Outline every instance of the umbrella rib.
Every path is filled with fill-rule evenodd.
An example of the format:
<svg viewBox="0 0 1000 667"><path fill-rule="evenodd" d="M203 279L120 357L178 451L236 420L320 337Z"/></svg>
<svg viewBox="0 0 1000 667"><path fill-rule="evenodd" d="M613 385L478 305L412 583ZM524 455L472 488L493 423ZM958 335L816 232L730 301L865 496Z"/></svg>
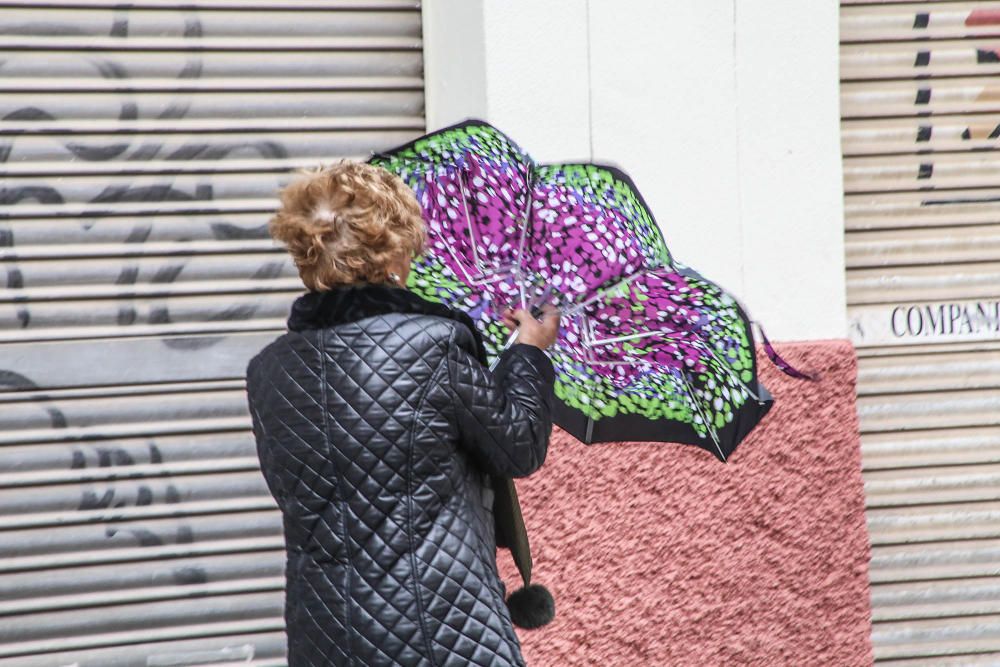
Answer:
<svg viewBox="0 0 1000 667"><path fill-rule="evenodd" d="M646 360L629 357L622 361L593 360L589 362L593 366L621 366L634 367L638 365L643 365L655 369L664 368L665 364L651 362ZM759 401L759 397L753 392L727 367L727 369L736 381L740 383L753 397Z"/></svg>
<svg viewBox="0 0 1000 667"><path fill-rule="evenodd" d="M684 392L685 396L702 419L713 441L721 459L725 461L727 457L722 451L721 444L716 431L712 425L687 380L686 375L683 370L679 369L676 373L671 372L671 375L680 378L684 388ZM605 362L588 359L589 363L595 365L611 365L617 362ZM640 362L654 368L658 367L658 365L642 360L637 360ZM589 347L585 345L585 349L589 351ZM590 424L588 421L588 434Z"/></svg>
<svg viewBox="0 0 1000 667"><path fill-rule="evenodd" d="M743 387L755 400L760 401L759 397L733 370L730 365L719 358L712 349L710 345L698 337L698 333L691 333L691 338L686 340L684 336L678 336L675 338L682 339L708 353L717 364L725 369L727 373ZM591 341L592 344L603 344L638 338L662 334L681 333L676 331L660 330L656 330L612 338ZM672 336L665 335L666 339Z"/></svg>
<svg viewBox="0 0 1000 667"><path fill-rule="evenodd" d="M471 286L476 283L470 275L466 268L459 258L455 250L450 241L445 237L443 240L456 265L461 270L465 277L467 283Z"/></svg>
<svg viewBox="0 0 1000 667"><path fill-rule="evenodd" d="M735 372L726 362L722 360L712 351L711 347L699 340L696 339L689 342L709 353L713 359L720 366L756 400L760 403L760 398ZM645 360L630 357L623 361L600 361L596 360L589 362L593 365L614 366L634 366L638 364L642 364L655 368L662 365ZM593 341L591 342L602 343L619 339L604 339L599 341Z"/></svg>
<svg viewBox="0 0 1000 667"><path fill-rule="evenodd" d="M485 273L477 279L472 280L472 284L479 286L502 281L508 278L510 272L494 272L492 273Z"/></svg>
<svg viewBox="0 0 1000 667"><path fill-rule="evenodd" d="M531 195L531 187L530 169L526 164L525 169L525 206L520 223L521 227L521 234L519 240L518 252L515 264L518 274L522 272L522 262L527 233L527 226L531 210L531 204L532 200Z"/></svg>
<svg viewBox="0 0 1000 667"><path fill-rule="evenodd" d="M584 340L584 353L588 363L592 363L596 360L591 357L592 348L590 345L590 329L588 325L589 319L584 314L581 330ZM587 416L588 418L585 436L585 444L591 444L594 421L593 417L588 412ZM588 400L587 405L593 410L593 405L592 396L588 396Z"/></svg>
<svg viewBox="0 0 1000 667"><path fill-rule="evenodd" d="M592 365L601 366L626 366L633 367L637 365L644 365L653 368L657 367L657 365L651 362L639 359L629 359L624 361L618 361L596 360L588 362Z"/></svg>
<svg viewBox="0 0 1000 667"><path fill-rule="evenodd" d="M523 281L524 274L523 261L524 250L527 238L527 230L532 210L531 206L532 200L531 193L532 187L530 166L525 165L525 208L519 223L520 227L520 235L517 256L514 264L515 270L515 279L517 283L520 300L520 305L524 306L525 296Z"/></svg>
<svg viewBox="0 0 1000 667"><path fill-rule="evenodd" d="M525 300L525 292L522 278L524 273L523 266L523 257L531 211L531 174L530 165L525 165L525 208L520 223L521 231L517 256L513 266L513 271L518 284L519 293L522 306ZM431 161L423 158L397 155L391 156L381 152L372 152L373 156L377 156L386 159L396 159L406 162L430 165L430 169L423 169L425 179L437 173L438 166ZM479 260L475 237L473 232L466 199L467 193L460 169L458 175L470 237L470 242L477 267L482 270ZM458 257L457 253L449 239L443 238L446 247L453 260L464 275L466 281L470 286L478 284L472 277Z"/></svg>
<svg viewBox="0 0 1000 667"><path fill-rule="evenodd" d="M461 270L465 277L466 281L470 286L474 284L474 281L459 258L450 240L444 235L440 236L457 267ZM432 172L425 170L424 174L425 178L429 177Z"/></svg>
<svg viewBox="0 0 1000 667"><path fill-rule="evenodd" d="M425 179L432 175L436 175L438 166L428 160L420 158L413 158L398 155L394 156L390 156L383 153L373 153L373 155L387 159L398 159L407 162L415 162L427 165L431 165L432 169L424 169L423 172ZM449 240L448 238L441 237L453 259L464 275L467 282L471 287L475 282L459 259L455 250ZM461 175L459 171L459 181L461 186L462 182ZM474 242L472 242L474 255L476 251ZM470 226L470 235L471 233L471 224Z"/></svg>
<svg viewBox="0 0 1000 667"><path fill-rule="evenodd" d="M759 404L761 400L757 393L752 390L734 371L729 364L719 358L707 343L705 343L699 339L695 339L692 343L708 352L711 357L716 361L718 365L722 366L732 378L736 380Z"/></svg>
<svg viewBox="0 0 1000 667"><path fill-rule="evenodd" d="M730 365L719 358L707 343L698 338L697 334L693 334L694 338L685 340L685 341L708 353L716 363L720 366L756 400L760 403L760 398L735 372ZM666 334L677 332L662 330L646 332L608 339L603 339L591 342L600 344L655 335L659 333ZM684 337L678 336L679 339Z"/></svg>
<svg viewBox="0 0 1000 667"><path fill-rule="evenodd" d="M468 206L468 196L463 177L461 167L458 170L458 177L464 211L473 255L473 259L477 268L481 271L483 270L483 265L479 258L477 246L478 242L473 231L473 226Z"/></svg>
<svg viewBox="0 0 1000 667"><path fill-rule="evenodd" d="M730 377L740 384L756 401L761 402L758 394L745 383L733 370L730 365L719 358L709 344L701 339L697 332L690 332L691 339L687 339L682 335L675 337L679 339L684 339L691 344L708 353L719 366L723 367ZM668 334L683 333L675 330L662 330L657 330L640 332L611 338L592 340L590 344L606 344L650 336L663 335L667 338L672 337Z"/></svg>
<svg viewBox="0 0 1000 667"><path fill-rule="evenodd" d="M592 340L590 343L600 345L629 340L661 334L666 334L681 333L675 330L659 330L647 331L610 338Z"/></svg>
<svg viewBox="0 0 1000 667"><path fill-rule="evenodd" d="M682 369L679 374L688 396L698 413L701 417L712 438L722 460L725 461L726 457L721 448L721 445L716 432L706 415L696 397L693 395L691 387L687 380L685 372Z"/></svg>
<svg viewBox="0 0 1000 667"><path fill-rule="evenodd" d="M586 300L572 306L566 311L567 315L573 315L592 303L600 299L607 293L630 283L653 269L645 267L623 278L614 284L602 289L597 290L595 294Z"/></svg>

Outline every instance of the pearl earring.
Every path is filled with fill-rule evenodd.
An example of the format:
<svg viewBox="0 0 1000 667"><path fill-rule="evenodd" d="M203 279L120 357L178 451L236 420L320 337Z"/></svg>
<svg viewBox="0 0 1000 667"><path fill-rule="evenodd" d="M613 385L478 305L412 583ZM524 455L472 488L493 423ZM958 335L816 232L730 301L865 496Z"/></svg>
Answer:
<svg viewBox="0 0 1000 667"><path fill-rule="evenodd" d="M392 272L388 274L390 275L389 276L395 283L400 284L400 277L397 273Z"/></svg>

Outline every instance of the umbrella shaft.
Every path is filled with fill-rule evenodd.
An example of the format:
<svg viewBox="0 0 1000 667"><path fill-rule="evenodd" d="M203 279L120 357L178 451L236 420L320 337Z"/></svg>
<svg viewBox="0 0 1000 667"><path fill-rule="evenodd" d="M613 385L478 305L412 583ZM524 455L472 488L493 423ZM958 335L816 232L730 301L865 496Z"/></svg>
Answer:
<svg viewBox="0 0 1000 667"><path fill-rule="evenodd" d="M504 345L500 352L494 360L489 367L491 371L495 368L503 351L510 347L514 342L518 336L519 332L519 329L515 329L511 336Z"/></svg>

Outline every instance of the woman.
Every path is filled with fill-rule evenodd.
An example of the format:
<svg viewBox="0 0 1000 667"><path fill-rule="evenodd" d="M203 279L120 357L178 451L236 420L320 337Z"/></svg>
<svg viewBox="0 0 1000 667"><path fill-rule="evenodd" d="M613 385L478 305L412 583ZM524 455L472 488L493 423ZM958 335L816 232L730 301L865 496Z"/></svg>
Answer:
<svg viewBox="0 0 1000 667"><path fill-rule="evenodd" d="M521 308L503 314L506 327L519 330L517 342L504 350L493 374L486 369L481 338L468 314L426 300L405 288L410 262L426 248L426 231L415 196L397 176L372 165L345 162L306 173L281 190L281 205L269 224L273 236L287 246L308 292L293 302L286 333L261 350L247 365L247 392L263 475L282 512L287 553L285 616L290 667L330 665L524 665L497 571L492 476L527 477L544 463L552 426L554 368L543 350L554 341L560 321L556 309L546 306L541 322Z"/></svg>

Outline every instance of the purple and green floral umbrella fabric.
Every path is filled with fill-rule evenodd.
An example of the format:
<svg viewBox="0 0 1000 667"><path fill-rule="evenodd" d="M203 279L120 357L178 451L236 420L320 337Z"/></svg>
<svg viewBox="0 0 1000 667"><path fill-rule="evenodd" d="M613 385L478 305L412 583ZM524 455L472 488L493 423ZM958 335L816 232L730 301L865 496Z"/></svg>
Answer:
<svg viewBox="0 0 1000 667"><path fill-rule="evenodd" d="M429 248L411 267L407 287L425 298L468 312L478 327L493 361L511 340L499 314L508 305L530 307L548 299L562 311L559 337L548 352L555 368L556 424L587 444L612 441L667 441L700 445L723 461L769 410L774 399L758 381L751 324L744 310L732 296L671 256L657 223L630 178L614 167L591 164L537 164L508 137L486 122L470 120L426 135L398 148L373 155L369 161L398 175L411 187L421 205L428 228ZM797 373L773 354L776 363L791 374Z"/></svg>

